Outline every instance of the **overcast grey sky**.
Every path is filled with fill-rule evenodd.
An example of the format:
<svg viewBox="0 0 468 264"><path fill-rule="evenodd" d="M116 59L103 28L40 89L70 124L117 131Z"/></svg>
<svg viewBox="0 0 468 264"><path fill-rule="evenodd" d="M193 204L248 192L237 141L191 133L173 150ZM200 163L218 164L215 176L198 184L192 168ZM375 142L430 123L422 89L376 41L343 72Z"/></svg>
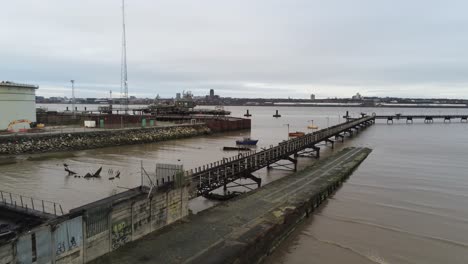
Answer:
<svg viewBox="0 0 468 264"><path fill-rule="evenodd" d="M171 96L183 90L190 90L196 95L205 95L211 87L222 96L247 97L281 97L306 98L313 92L320 98L350 96L358 92L366 96L436 97L468 98L468 1L393 0L273 0L126 0L129 94L140 97ZM76 79L77 97L106 97L111 88L116 95L120 90L121 20L121 0L86 0L74 1L52 0L2 0L0 20L0 79L40 85L38 94L48 96L71 96L69 79Z"/></svg>

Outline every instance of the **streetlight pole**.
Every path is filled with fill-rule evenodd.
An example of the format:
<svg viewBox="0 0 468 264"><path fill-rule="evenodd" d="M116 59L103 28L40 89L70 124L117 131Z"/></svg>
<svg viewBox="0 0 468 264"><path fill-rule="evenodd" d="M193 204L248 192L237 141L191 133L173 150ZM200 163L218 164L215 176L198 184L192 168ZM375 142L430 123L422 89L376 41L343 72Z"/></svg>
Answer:
<svg viewBox="0 0 468 264"><path fill-rule="evenodd" d="M76 116L75 105L75 99L74 86L74 82L76 81L72 80L69 82L71 82L72 88L72 108L73 114L73 118L74 120Z"/></svg>

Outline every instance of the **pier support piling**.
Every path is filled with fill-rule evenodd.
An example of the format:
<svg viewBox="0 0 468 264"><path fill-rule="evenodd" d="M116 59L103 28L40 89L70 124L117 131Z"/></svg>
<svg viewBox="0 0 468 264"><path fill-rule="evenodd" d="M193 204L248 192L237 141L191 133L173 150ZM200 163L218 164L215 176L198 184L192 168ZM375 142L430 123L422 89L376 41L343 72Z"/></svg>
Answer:
<svg viewBox="0 0 468 264"><path fill-rule="evenodd" d="M429 124L434 123L433 118L432 116L428 116L426 117L425 118L424 123Z"/></svg>
<svg viewBox="0 0 468 264"><path fill-rule="evenodd" d="M334 143L336 142L330 139L326 139L325 141L327 144L327 142L331 143L331 148L334 149Z"/></svg>
<svg viewBox="0 0 468 264"><path fill-rule="evenodd" d="M311 146L299 152L298 151L298 156L303 157L315 157L316 159L320 158L320 147L315 146Z"/></svg>
<svg viewBox="0 0 468 264"><path fill-rule="evenodd" d="M316 157L317 159L320 158L320 147L313 146L312 148L312 150L313 148L316 153Z"/></svg>
<svg viewBox="0 0 468 264"><path fill-rule="evenodd" d="M277 118L281 117L281 116L278 111L277 109L276 112L273 116L273 117Z"/></svg>
<svg viewBox="0 0 468 264"><path fill-rule="evenodd" d="M297 171L297 159L291 158L292 157L287 157L283 159L286 160L290 162L291 163L279 163L279 161L272 164L270 164L268 168L271 169L288 170Z"/></svg>
<svg viewBox="0 0 468 264"><path fill-rule="evenodd" d="M255 182L256 183L257 183L259 189L261 186L262 179L253 175L254 174L249 173L245 175L244 174L244 178L246 178L251 180Z"/></svg>
<svg viewBox="0 0 468 264"><path fill-rule="evenodd" d="M341 141L343 144L344 140L344 136L340 134L336 134L338 135L335 135L335 139L337 139L341 138Z"/></svg>

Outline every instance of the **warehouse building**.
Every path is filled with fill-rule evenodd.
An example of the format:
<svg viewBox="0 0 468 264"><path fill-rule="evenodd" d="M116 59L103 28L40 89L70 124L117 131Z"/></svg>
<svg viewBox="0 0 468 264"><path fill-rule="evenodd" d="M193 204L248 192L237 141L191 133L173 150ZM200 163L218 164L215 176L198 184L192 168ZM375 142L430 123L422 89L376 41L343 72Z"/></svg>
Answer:
<svg viewBox="0 0 468 264"><path fill-rule="evenodd" d="M35 93L38 86L1 81L0 84L0 130L6 130L12 122L22 120L27 120L27 122L19 123L13 127L16 129L21 128L29 128L29 122L36 122L36 116Z"/></svg>

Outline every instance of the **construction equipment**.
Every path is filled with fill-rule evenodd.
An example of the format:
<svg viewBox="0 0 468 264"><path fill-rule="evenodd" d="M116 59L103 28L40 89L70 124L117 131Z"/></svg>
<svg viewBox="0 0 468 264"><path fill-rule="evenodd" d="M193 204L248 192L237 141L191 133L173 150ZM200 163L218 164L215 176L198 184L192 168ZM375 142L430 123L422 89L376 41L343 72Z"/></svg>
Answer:
<svg viewBox="0 0 468 264"><path fill-rule="evenodd" d="M18 124L22 123L26 123L29 124L30 128L44 128L44 124L39 124L35 122L31 122L30 120L25 119L21 119L19 120L15 120L9 123L7 130L9 131L13 130L13 127Z"/></svg>

